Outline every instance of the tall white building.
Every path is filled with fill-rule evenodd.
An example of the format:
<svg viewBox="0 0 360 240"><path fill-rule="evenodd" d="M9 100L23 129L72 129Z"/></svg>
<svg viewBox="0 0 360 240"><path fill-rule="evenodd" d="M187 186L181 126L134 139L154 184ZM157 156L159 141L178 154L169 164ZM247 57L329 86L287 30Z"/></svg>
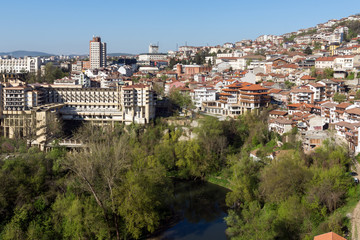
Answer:
<svg viewBox="0 0 360 240"><path fill-rule="evenodd" d="M40 67L40 61L39 57L30 57L18 58L14 58L2 59L0 56L0 72L14 73L29 72L34 73L38 72L38 71Z"/></svg>
<svg viewBox="0 0 360 240"><path fill-rule="evenodd" d="M99 37L93 37L93 38L90 42L90 68L92 69L96 69L107 66L106 65L106 43L101 42L101 38Z"/></svg>

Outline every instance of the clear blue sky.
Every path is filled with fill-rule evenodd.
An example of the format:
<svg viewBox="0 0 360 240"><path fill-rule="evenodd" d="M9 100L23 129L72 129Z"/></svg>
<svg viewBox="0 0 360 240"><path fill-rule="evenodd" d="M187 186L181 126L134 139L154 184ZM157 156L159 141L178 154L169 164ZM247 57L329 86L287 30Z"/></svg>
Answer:
<svg viewBox="0 0 360 240"><path fill-rule="evenodd" d="M57 54L88 54L88 44L93 35L100 35L103 41L108 43L108 53L117 52L136 53L147 52L149 43L160 43L160 51L175 50L177 42L180 46L185 44L197 46L202 45L215 45L227 42L234 42L244 39L254 39L261 34L273 34L277 35L316 25L331 19L339 19L353 14L360 13L360 0L305 0L301 1L279 0L260 0L254 1L244 0L160 0L156 1L144 0L106 0L100 1L86 0L64 0L60 1L42 0L3 0L1 4L0 52L20 50L40 51Z"/></svg>

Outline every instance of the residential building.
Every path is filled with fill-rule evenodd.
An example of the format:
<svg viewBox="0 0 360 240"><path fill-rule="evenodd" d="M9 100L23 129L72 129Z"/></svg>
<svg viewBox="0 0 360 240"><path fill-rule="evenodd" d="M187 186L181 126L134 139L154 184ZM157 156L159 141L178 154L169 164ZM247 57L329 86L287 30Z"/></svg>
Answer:
<svg viewBox="0 0 360 240"><path fill-rule="evenodd" d="M314 102L318 102L326 100L325 91L325 86L324 84L314 83L310 83L306 86L308 86L310 90L314 92L313 98L314 100Z"/></svg>
<svg viewBox="0 0 360 240"><path fill-rule="evenodd" d="M242 110L243 112L247 111L251 111L258 110L264 107L267 107L270 102L270 96L268 96L268 89L254 84L255 85L247 86L240 88L240 99L239 103L243 109Z"/></svg>
<svg viewBox="0 0 360 240"><path fill-rule="evenodd" d="M94 39L90 40L90 55L89 53L90 59L90 68L93 69L98 69L106 66L106 54L107 56L106 47L106 43L102 42L101 43L101 38L97 36L92 38Z"/></svg>
<svg viewBox="0 0 360 240"><path fill-rule="evenodd" d="M318 69L333 68L335 63L334 64L334 59L335 61L336 57L319 57L321 58L317 58L315 62L315 68Z"/></svg>
<svg viewBox="0 0 360 240"><path fill-rule="evenodd" d="M321 117L323 117L324 118L326 123L335 123L336 121L336 112L335 114L336 106L339 104L330 102L326 102L322 104L321 105Z"/></svg>
<svg viewBox="0 0 360 240"><path fill-rule="evenodd" d="M296 88L291 90L290 93L290 98L292 103L306 103L310 104L314 103L314 92L310 90L310 89L306 87L301 87L303 88Z"/></svg>
<svg viewBox="0 0 360 240"><path fill-rule="evenodd" d="M346 239L333 232L328 232L330 233L327 233L315 236L314 239L315 240L346 240Z"/></svg>
<svg viewBox="0 0 360 240"><path fill-rule="evenodd" d="M193 90L193 101L196 107L200 109L201 110L203 102L214 101L216 100L216 91L214 88L208 87L202 87Z"/></svg>
<svg viewBox="0 0 360 240"><path fill-rule="evenodd" d="M274 131L280 134L281 135L292 130L292 120L287 119L287 118L280 117L278 118L277 118L269 120L269 130Z"/></svg>
<svg viewBox="0 0 360 240"><path fill-rule="evenodd" d="M1 58L0 56L0 72L9 73L21 73L23 72L36 73L39 71L41 63L39 57L34 57L14 58Z"/></svg>
<svg viewBox="0 0 360 240"><path fill-rule="evenodd" d="M123 86L118 85L116 88L84 88L79 85L72 86L58 85L49 85L20 86L4 86L2 95L4 96L0 106L2 116L1 129L3 136L11 138L28 135L32 128L33 133L36 137L36 144L44 145L47 141L46 130L46 126L50 119L59 117L64 120L83 121L89 121L93 124L100 125L109 125L113 126L117 122L128 124L133 123L145 124L155 117L156 95L150 86L142 84Z"/></svg>

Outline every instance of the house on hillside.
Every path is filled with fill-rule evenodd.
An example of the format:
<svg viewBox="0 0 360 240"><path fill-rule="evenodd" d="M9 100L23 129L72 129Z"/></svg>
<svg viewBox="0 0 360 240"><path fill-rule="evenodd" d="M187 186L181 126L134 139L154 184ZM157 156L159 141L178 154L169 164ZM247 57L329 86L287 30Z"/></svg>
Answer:
<svg viewBox="0 0 360 240"><path fill-rule="evenodd" d="M315 240L346 240L346 239L337 234L333 232L328 232L330 233L327 233L315 236L314 239Z"/></svg>

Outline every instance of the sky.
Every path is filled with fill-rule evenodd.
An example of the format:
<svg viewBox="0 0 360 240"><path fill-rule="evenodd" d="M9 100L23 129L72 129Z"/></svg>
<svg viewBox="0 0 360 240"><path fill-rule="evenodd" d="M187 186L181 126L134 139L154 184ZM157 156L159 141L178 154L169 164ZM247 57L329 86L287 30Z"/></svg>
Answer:
<svg viewBox="0 0 360 240"><path fill-rule="evenodd" d="M38 51L56 54L88 54L89 42L93 35L101 36L103 42L107 42L107 53L131 53L136 54L148 51L149 43L159 43L160 51L176 50L176 46L188 45L193 46L211 46L248 39L253 39L264 34L270 34L279 35L325 22L330 19L338 19L360 13L360 0L304 0L300 1L280 0L259 0L255 1L247 0L160 0L156 1L144 0L64 0L60 1L42 0L1 0L0 29L0 52L6 52L18 50Z"/></svg>

